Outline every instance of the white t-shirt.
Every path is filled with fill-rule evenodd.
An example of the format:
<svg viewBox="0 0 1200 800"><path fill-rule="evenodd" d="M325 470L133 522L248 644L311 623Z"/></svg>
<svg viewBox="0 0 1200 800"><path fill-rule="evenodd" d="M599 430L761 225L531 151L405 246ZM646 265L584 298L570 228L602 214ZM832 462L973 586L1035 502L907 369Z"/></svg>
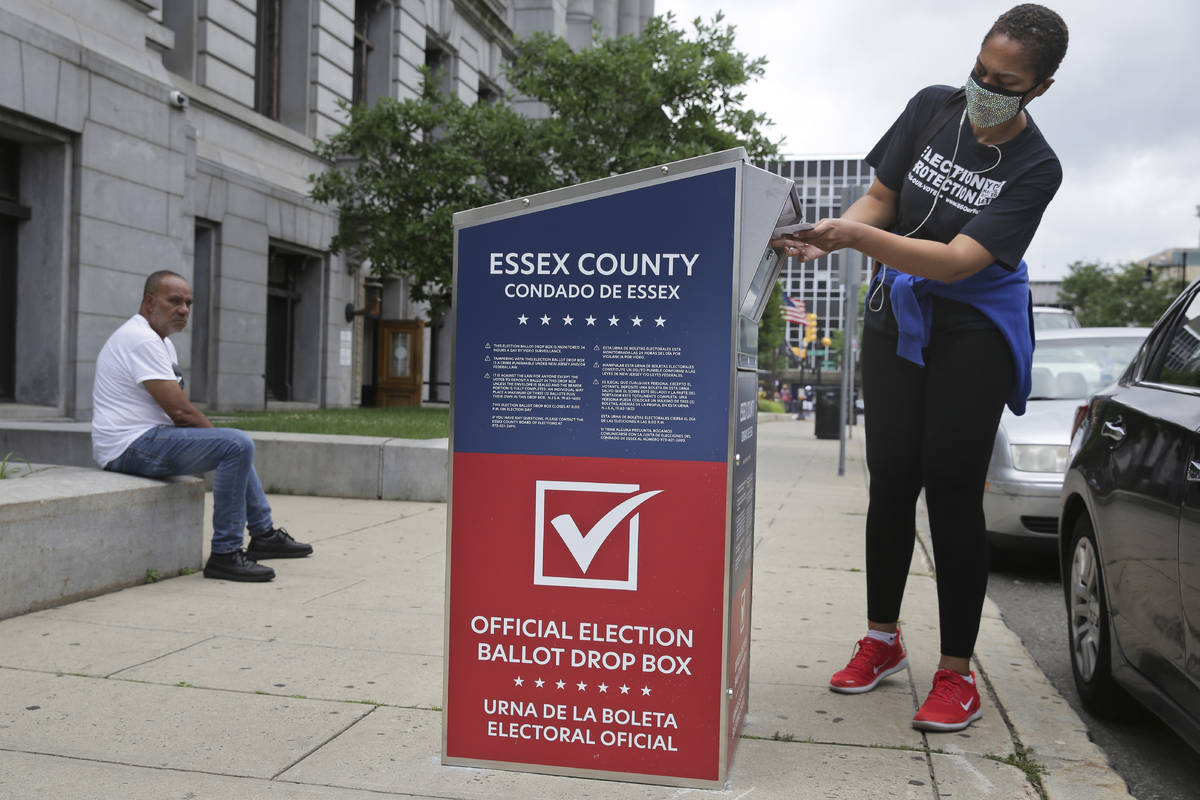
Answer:
<svg viewBox="0 0 1200 800"><path fill-rule="evenodd" d="M134 315L111 335L97 358L93 394L92 444L93 458L102 467L122 454L135 440L152 427L173 423L141 382L148 380L180 380L175 368L178 361L176 351L169 339L163 339L151 328L148 321L139 313Z"/></svg>

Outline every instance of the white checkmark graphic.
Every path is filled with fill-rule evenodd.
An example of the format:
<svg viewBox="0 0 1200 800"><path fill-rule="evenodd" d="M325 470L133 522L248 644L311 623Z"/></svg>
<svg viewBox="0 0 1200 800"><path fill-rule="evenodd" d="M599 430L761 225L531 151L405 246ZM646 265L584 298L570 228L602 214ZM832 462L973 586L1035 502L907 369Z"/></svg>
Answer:
<svg viewBox="0 0 1200 800"><path fill-rule="evenodd" d="M583 572L586 573L592 561L599 549L622 520L631 512L648 499L660 493L663 490L653 490L629 497L613 508L594 524L587 534L582 534L572 516L563 514L553 518L551 523Z"/></svg>

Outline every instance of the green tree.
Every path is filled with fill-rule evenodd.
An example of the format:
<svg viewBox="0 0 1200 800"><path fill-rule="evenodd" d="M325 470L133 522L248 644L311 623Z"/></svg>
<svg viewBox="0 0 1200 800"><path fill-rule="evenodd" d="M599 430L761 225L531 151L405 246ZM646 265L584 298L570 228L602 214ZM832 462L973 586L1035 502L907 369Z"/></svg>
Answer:
<svg viewBox="0 0 1200 800"><path fill-rule="evenodd" d="M674 15L651 18L641 35L602 39L597 29L592 47L576 52L562 38L539 32L518 43L518 54L508 73L516 93L544 102L552 116L542 122L552 163L566 184L590 180L670 161L744 145L752 159L761 159L775 154L778 146L763 133L770 123L765 115L742 107L746 95L739 88L763 75L766 58L752 59L735 48L735 28L722 24L723 16L719 12L709 24L696 17L691 37L675 25Z"/></svg>
<svg viewBox="0 0 1200 800"><path fill-rule="evenodd" d="M782 316L782 285L777 281L773 288L763 312L758 329L758 362L761 368L769 368L773 374L776 370L777 354L785 339L785 323Z"/></svg>
<svg viewBox="0 0 1200 800"><path fill-rule="evenodd" d="M436 320L449 306L451 294L452 213L551 188L557 184L548 175L534 146L539 131L510 107L502 104L467 105L434 89L436 82L427 73L421 97L400 101L382 97L374 107L351 106L347 126L317 147L317 153L333 162L335 167L311 178L313 199L339 206L339 228L330 245L334 252L345 252L354 263L369 263L373 274L408 276L412 300L430 303L430 316Z"/></svg>
<svg viewBox="0 0 1200 800"><path fill-rule="evenodd" d="M831 343L826 356L827 360L831 361L836 368L840 368L841 366L845 341L845 329L838 329L830 332L829 336Z"/></svg>
<svg viewBox="0 0 1200 800"><path fill-rule="evenodd" d="M695 21L691 39L668 16L651 19L641 35L596 40L592 48L575 54L562 39L540 34L518 43L516 60L507 69L516 93L544 104L553 114L547 119L527 119L506 102L470 106L438 92L428 73L420 97L403 101L381 99L373 108L350 107L347 127L317 145L317 152L334 167L311 178L313 199L339 207L340 226L330 249L348 254L352 262L369 263L372 274L407 276L412 300L428 302L435 320L450 306L452 271L452 217L455 212L583 181L740 145L756 160L772 156L778 147L761 132L770 122L761 114L743 108L741 86L763 74L764 59L750 59L733 47L733 29L717 16L710 25Z"/></svg>
<svg viewBox="0 0 1200 800"><path fill-rule="evenodd" d="M1069 266L1069 274L1063 281L1059 293L1059 302L1072 308L1081 325L1086 327L1107 326L1152 326L1175 298L1175 287L1170 281L1153 281L1149 287L1143 286L1146 271L1144 266L1133 264L1114 266L1077 262Z"/></svg>

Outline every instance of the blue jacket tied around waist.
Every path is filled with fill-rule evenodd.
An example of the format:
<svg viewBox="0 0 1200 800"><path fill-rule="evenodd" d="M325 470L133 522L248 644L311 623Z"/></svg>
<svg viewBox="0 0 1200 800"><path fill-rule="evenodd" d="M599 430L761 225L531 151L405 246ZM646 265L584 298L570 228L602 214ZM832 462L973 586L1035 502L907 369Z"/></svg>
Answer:
<svg viewBox="0 0 1200 800"><path fill-rule="evenodd" d="M988 317L1004 337L1011 351L1015 373L1011 392L1006 402L1015 415L1023 415L1031 387L1031 365L1034 342L1031 301L1026 263L1022 260L1014 272L994 263L966 279L952 283L916 277L889 267L879 270L884 282L889 288L892 308L899 332L897 355L924 367L923 350L930 343L934 295L969 304ZM871 287L872 292L880 279L876 276Z"/></svg>

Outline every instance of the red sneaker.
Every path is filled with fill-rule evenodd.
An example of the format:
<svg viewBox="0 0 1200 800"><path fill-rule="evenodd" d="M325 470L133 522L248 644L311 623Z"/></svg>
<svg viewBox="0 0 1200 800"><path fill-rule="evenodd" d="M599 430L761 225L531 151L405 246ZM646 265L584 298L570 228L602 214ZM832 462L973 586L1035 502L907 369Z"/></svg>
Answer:
<svg viewBox="0 0 1200 800"><path fill-rule="evenodd" d="M914 728L932 731L957 731L963 729L982 716L978 687L955 671L948 669L939 669L934 676L931 692L915 716L912 724ZM972 671L971 676L973 682L975 676Z"/></svg>
<svg viewBox="0 0 1200 800"><path fill-rule="evenodd" d="M907 659L898 630L895 643L890 645L869 636L858 641L855 652L847 666L834 674L830 680L830 687L833 691L852 694L868 692L874 688L880 680L904 669L907 665Z"/></svg>

